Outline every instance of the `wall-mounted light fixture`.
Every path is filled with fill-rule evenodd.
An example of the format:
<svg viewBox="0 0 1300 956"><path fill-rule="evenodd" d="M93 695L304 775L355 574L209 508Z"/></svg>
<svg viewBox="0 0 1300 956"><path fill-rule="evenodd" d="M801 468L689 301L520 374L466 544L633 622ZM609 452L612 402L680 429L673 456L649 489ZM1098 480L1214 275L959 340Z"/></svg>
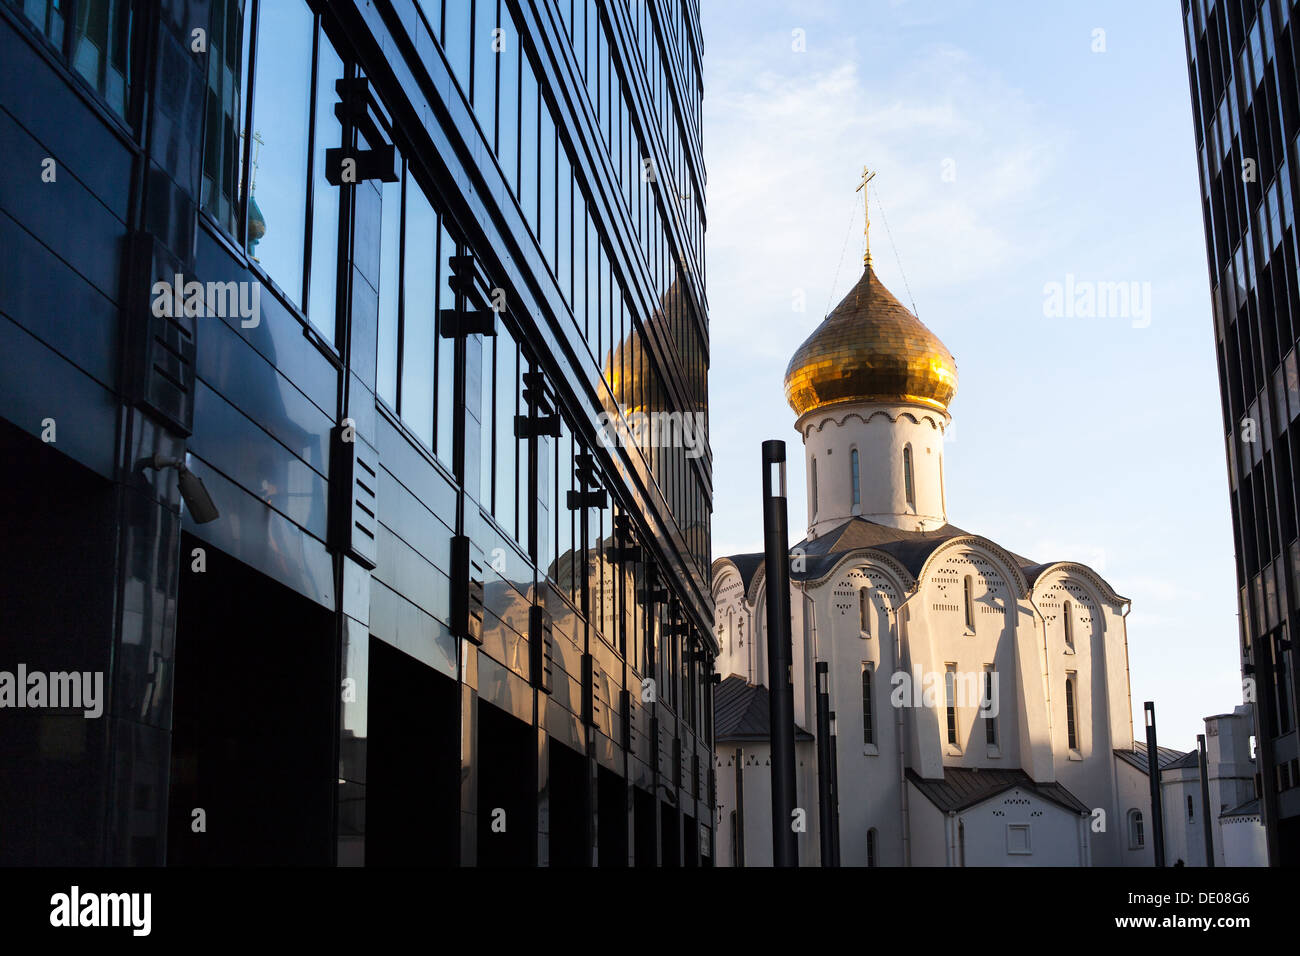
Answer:
<svg viewBox="0 0 1300 956"><path fill-rule="evenodd" d="M157 453L142 462L141 467L162 471L171 467L177 470L180 493L193 520L198 524L208 523L219 517L219 512L200 478L189 469L183 458L170 458Z"/></svg>

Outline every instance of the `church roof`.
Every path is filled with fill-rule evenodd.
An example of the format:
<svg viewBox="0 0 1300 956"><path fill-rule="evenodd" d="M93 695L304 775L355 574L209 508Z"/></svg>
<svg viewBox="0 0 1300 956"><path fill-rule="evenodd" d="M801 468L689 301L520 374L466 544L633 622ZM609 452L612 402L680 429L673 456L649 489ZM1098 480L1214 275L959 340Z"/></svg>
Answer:
<svg viewBox="0 0 1300 956"><path fill-rule="evenodd" d="M1162 770L1171 769L1194 769L1199 767L1199 751L1193 750L1185 753L1181 756L1167 765L1162 763Z"/></svg>
<svg viewBox="0 0 1300 956"><path fill-rule="evenodd" d="M714 691L714 715L715 737L716 741L733 740L770 740L770 727L769 690L765 686L749 684L742 676L732 675L721 682ZM810 741L814 739L812 735L796 725L796 740Z"/></svg>
<svg viewBox="0 0 1300 956"><path fill-rule="evenodd" d="M949 523L933 531L907 531L876 523L862 517L854 517L815 539L802 541L794 547L800 549L805 559L803 571L792 572L791 577L796 580L816 580L828 573L846 552L868 548L883 552L901 564L916 578L929 557L942 543L970 533ZM747 591L764 561L764 554L760 552L727 556L741 574L743 585ZM1041 570L1049 566L1012 554L1031 585Z"/></svg>
<svg viewBox="0 0 1300 956"><path fill-rule="evenodd" d="M820 558L820 562L808 561L809 570L816 562L824 565L823 573L829 570L841 554L857 549L870 548L884 552L899 561L914 577L919 574L930 554L944 542L969 533L948 523L933 531L907 531L876 523L860 517L854 517L831 531L810 541L806 540L798 545L809 559Z"/></svg>
<svg viewBox="0 0 1300 956"><path fill-rule="evenodd" d="M1087 814L1091 810L1059 783L1037 783L1022 769L985 769L970 767L945 767L942 780L922 778L915 770L908 768L907 777L922 795L942 812L959 812L980 803L1007 790L1018 787L1073 812Z"/></svg>
<svg viewBox="0 0 1300 956"><path fill-rule="evenodd" d="M1259 816L1261 813L1259 798L1255 798L1220 814L1220 818L1233 817L1240 817Z"/></svg>
<svg viewBox="0 0 1300 956"><path fill-rule="evenodd" d="M765 556L763 552L732 555L727 557L737 568L740 573L744 589L747 591L752 583L757 572L764 564Z"/></svg>
<svg viewBox="0 0 1300 956"><path fill-rule="evenodd" d="M1148 760L1146 743L1135 741L1132 750L1120 749L1115 749L1113 754L1144 773L1148 773ZM1174 764L1189 755L1177 749L1160 746L1158 750L1158 758L1161 771L1168 769Z"/></svg>

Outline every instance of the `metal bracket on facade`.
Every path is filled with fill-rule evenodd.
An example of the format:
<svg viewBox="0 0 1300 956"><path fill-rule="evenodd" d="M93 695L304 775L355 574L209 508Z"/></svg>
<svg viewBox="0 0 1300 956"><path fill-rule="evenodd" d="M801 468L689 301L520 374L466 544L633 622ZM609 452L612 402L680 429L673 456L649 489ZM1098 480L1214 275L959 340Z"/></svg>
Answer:
<svg viewBox="0 0 1300 956"><path fill-rule="evenodd" d="M665 603L668 599L668 592L666 588L649 588L638 591L637 596L640 603L644 605Z"/></svg>
<svg viewBox="0 0 1300 956"><path fill-rule="evenodd" d="M534 605L529 608L529 634L530 672L534 685L544 693L551 694L553 687L553 627L551 615L542 606Z"/></svg>
<svg viewBox="0 0 1300 956"><path fill-rule="evenodd" d="M541 372L531 371L523 374L522 379L524 384L523 398L529 410L527 414L515 416L515 436L520 439L529 439L542 436L561 437L561 419L554 409L546 393L544 376Z"/></svg>
<svg viewBox="0 0 1300 956"><path fill-rule="evenodd" d="M636 544L630 516L625 513L620 513L614 517L615 540L619 543L605 547L605 555L608 560L617 564L630 563L640 563L644 561L644 552L640 545Z"/></svg>
<svg viewBox="0 0 1300 956"><path fill-rule="evenodd" d="M561 424L560 417L556 414L541 416L515 415L515 437L519 439L526 439L543 436L560 437L561 433Z"/></svg>
<svg viewBox="0 0 1300 956"><path fill-rule="evenodd" d="M450 257L451 276L448 282L454 291L464 296L469 307L462 309L440 309L439 334L442 338L456 338L468 335L496 336L497 311L489 303L481 290L491 288L490 282L483 273L476 257L471 254L458 254Z"/></svg>
<svg viewBox="0 0 1300 956"><path fill-rule="evenodd" d="M451 538L451 585L450 589L451 605L450 611L452 633L481 645L484 617L484 586L482 565L472 559L472 543L468 536L458 535Z"/></svg>
<svg viewBox="0 0 1300 956"><path fill-rule="evenodd" d="M631 692L624 688L620 693L620 701L619 705L622 718L620 740L620 745L625 752L631 753L632 713Z"/></svg>
<svg viewBox="0 0 1300 956"><path fill-rule="evenodd" d="M368 80L360 77L337 79L335 87L340 99L335 108L336 115L344 125L344 143L351 141L350 130L359 131L370 148L362 149L346 145L326 149L326 179L332 185L336 186L374 180L397 182L400 177L399 157L394 146L387 143L377 116L380 112L372 94Z"/></svg>
<svg viewBox="0 0 1300 956"><path fill-rule="evenodd" d="M326 181L334 186L376 180L395 183L400 177L400 173L396 151L392 145L383 145L370 149L360 149L349 147L332 147L326 149Z"/></svg>
<svg viewBox="0 0 1300 956"><path fill-rule="evenodd" d="M607 505L607 495L604 489L578 491L570 490L567 494L567 506L569 510L580 510L586 508L604 509Z"/></svg>
<svg viewBox="0 0 1300 956"><path fill-rule="evenodd" d="M592 455L587 452L582 452L574 457L576 476L581 484L586 487L600 487L601 483L599 471Z"/></svg>
<svg viewBox="0 0 1300 956"><path fill-rule="evenodd" d="M440 311L439 333L442 338L452 339L470 335L495 336L495 313L484 310L472 310L460 311L452 309L444 309Z"/></svg>

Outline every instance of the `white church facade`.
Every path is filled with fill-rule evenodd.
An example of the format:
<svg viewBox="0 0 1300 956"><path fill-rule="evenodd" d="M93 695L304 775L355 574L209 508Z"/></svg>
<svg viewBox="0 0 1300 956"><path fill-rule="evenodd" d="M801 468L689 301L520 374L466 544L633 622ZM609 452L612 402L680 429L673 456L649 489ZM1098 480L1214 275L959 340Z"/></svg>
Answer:
<svg viewBox="0 0 1300 956"><path fill-rule="evenodd" d="M1066 559L1042 563L1014 554L991 538L950 525L945 502L944 437L958 380L955 362L943 343L882 286L868 259L861 279L794 355L784 382L804 446L807 475L807 534L791 553L791 596L799 804L806 829L799 838L802 865L819 864L817 781L815 664L828 662L841 864L845 866L1019 866L1151 865L1150 839L1141 839L1141 819L1150 817L1147 779L1136 763L1125 622L1131 603L1087 565ZM762 552L720 558L712 565L721 683L714 692L719 866L772 864L765 588Z"/></svg>

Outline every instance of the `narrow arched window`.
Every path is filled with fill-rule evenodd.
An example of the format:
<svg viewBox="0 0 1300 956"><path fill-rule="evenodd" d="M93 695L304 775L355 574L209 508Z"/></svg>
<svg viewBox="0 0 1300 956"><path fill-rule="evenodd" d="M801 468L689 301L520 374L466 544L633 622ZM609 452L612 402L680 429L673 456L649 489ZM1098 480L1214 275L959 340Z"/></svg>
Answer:
<svg viewBox="0 0 1300 956"><path fill-rule="evenodd" d="M857 449L852 449L850 454L851 476L852 506L859 506L861 501L860 490L859 454Z"/></svg>
<svg viewBox="0 0 1300 956"><path fill-rule="evenodd" d="M968 630L975 631L975 616L973 598L973 580L971 575L964 576L964 605L965 625Z"/></svg>
<svg viewBox="0 0 1300 956"><path fill-rule="evenodd" d="M956 663L947 663L945 674L945 701L946 707L947 741L949 745L957 746L958 742L955 692L956 670Z"/></svg>
<svg viewBox="0 0 1300 956"><path fill-rule="evenodd" d="M982 703L982 713L985 723L987 746L993 748L998 747L998 739L996 715L997 711L996 703L994 699L994 665L985 665L984 676L984 691Z"/></svg>
<svg viewBox="0 0 1300 956"><path fill-rule="evenodd" d="M875 828L870 828L867 833L867 839L866 843L867 853L867 867L877 867L877 832Z"/></svg>
<svg viewBox="0 0 1300 956"><path fill-rule="evenodd" d="M1067 715L1067 737L1069 750L1079 750L1078 743L1075 696L1075 676L1067 676L1065 687L1065 691Z"/></svg>
<svg viewBox="0 0 1300 956"><path fill-rule="evenodd" d="M868 587L860 587L859 592L860 633L863 638L869 638L871 635L871 615L872 605L870 599Z"/></svg>
<svg viewBox="0 0 1300 956"><path fill-rule="evenodd" d="M869 662L863 662L861 680L863 715L863 745L874 745L874 710L872 696L872 690L874 665Z"/></svg>
<svg viewBox="0 0 1300 956"><path fill-rule="evenodd" d="M815 457L811 459L811 495L812 512L815 517L818 510L818 491L817 462Z"/></svg>
<svg viewBox="0 0 1300 956"><path fill-rule="evenodd" d="M1068 648L1073 649L1074 645L1073 626L1073 611L1071 601L1065 600L1063 607L1064 633L1065 644Z"/></svg>
<svg viewBox="0 0 1300 956"><path fill-rule="evenodd" d="M906 501L909 507L915 509L916 505L914 482L913 455L911 447L909 443L903 450L904 481Z"/></svg>
<svg viewBox="0 0 1300 956"><path fill-rule="evenodd" d="M1143 816L1141 811L1136 809L1131 809L1128 814L1129 830L1129 849L1140 849L1144 847L1144 835Z"/></svg>
<svg viewBox="0 0 1300 956"><path fill-rule="evenodd" d="M1188 822L1194 822L1194 805L1192 795L1187 795L1187 806Z"/></svg>

